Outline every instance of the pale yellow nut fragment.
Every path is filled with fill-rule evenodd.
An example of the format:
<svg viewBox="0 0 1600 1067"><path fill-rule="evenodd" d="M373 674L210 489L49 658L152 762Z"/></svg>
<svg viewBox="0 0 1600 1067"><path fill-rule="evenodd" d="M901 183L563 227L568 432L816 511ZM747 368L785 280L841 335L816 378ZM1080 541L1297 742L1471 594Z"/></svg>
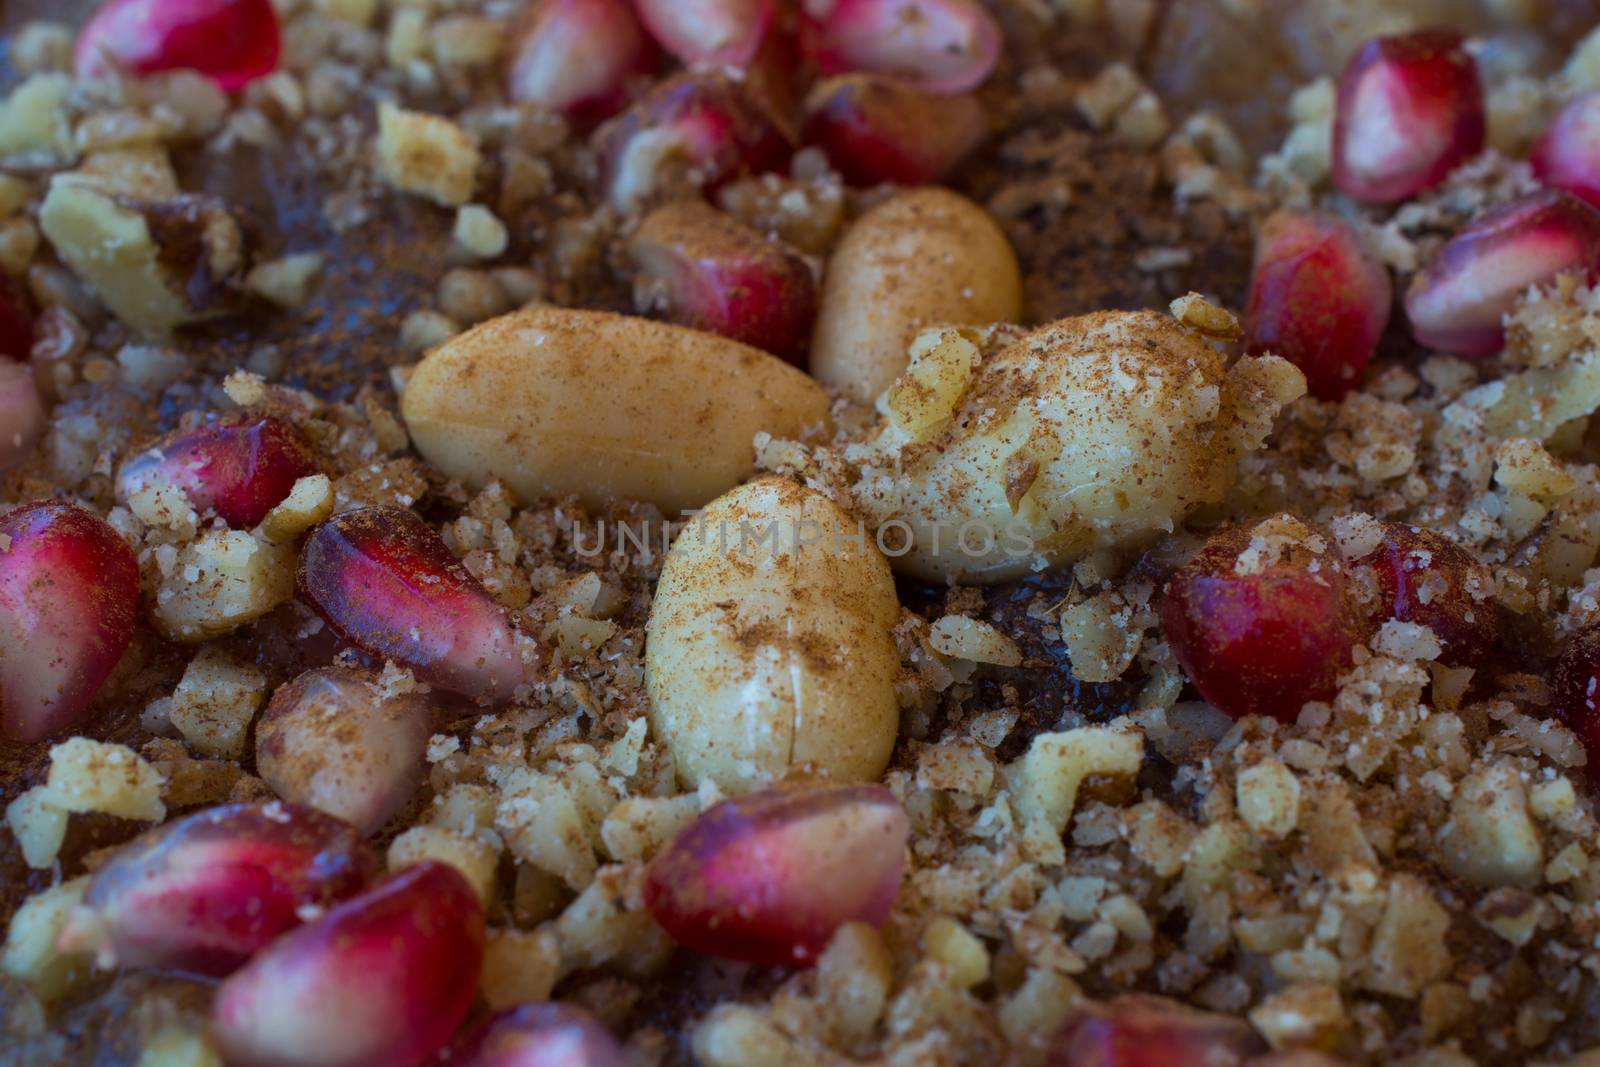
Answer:
<svg viewBox="0 0 1600 1067"><path fill-rule="evenodd" d="M460 208L457 213L453 230L453 237L457 246L469 255L481 259L491 259L503 253L508 245L508 232L504 223L489 209L479 204L469 204Z"/></svg>
<svg viewBox="0 0 1600 1067"><path fill-rule="evenodd" d="M67 812L53 802L46 787L35 786L22 793L6 807L6 822L19 843L27 866L37 869L51 867L63 842L68 820Z"/></svg>
<svg viewBox="0 0 1600 1067"><path fill-rule="evenodd" d="M444 863L455 868L471 883L486 907L495 899L500 850L480 839L437 826L423 825L413 827L401 834L391 843L387 856L388 868L393 870L429 860Z"/></svg>
<svg viewBox="0 0 1600 1067"><path fill-rule="evenodd" d="M1288 987L1268 997L1249 1013L1250 1022L1274 1048L1288 1048L1320 1045L1336 1038L1348 1021L1337 986L1325 983L1300 983Z"/></svg>
<svg viewBox="0 0 1600 1067"><path fill-rule="evenodd" d="M269 695L266 675L252 665L238 663L216 647L206 647L192 660L175 690L167 714L172 724L197 753L207 757L236 759L243 755L249 725Z"/></svg>
<svg viewBox="0 0 1600 1067"><path fill-rule="evenodd" d="M8 219L19 211L26 203L32 192L31 185L22 179L11 175L0 175L0 219Z"/></svg>
<svg viewBox="0 0 1600 1067"><path fill-rule="evenodd" d="M1501 442L1495 453L1495 480L1497 484L1546 503L1565 497L1575 488L1574 480L1539 442L1526 438L1513 438Z"/></svg>
<svg viewBox="0 0 1600 1067"><path fill-rule="evenodd" d="M324 266L325 257L319 253L297 253L259 264L252 269L246 278L246 287L255 294L285 309L297 309L307 302L312 286Z"/></svg>
<svg viewBox="0 0 1600 1067"><path fill-rule="evenodd" d="M920 440L949 420L958 406L982 358L978 346L955 327L942 327L922 332L914 339L909 350L910 361L907 368L880 397L879 408L895 428L913 440Z"/></svg>
<svg viewBox="0 0 1600 1067"><path fill-rule="evenodd" d="M164 1028L151 1037L142 1048L136 1067L224 1067L221 1057L202 1034L178 1025L173 1025Z"/></svg>
<svg viewBox="0 0 1600 1067"><path fill-rule="evenodd" d="M12 917L0 957L0 972L24 983L42 1000L47 1003L60 997L88 973L88 958L59 954L56 943L69 915L82 901L89 879L85 875L29 897Z"/></svg>
<svg viewBox="0 0 1600 1067"><path fill-rule="evenodd" d="M923 935L923 947L927 956L948 968L953 981L962 988L971 988L988 979L990 972L990 958L986 945L958 921L945 916L938 916L930 922Z"/></svg>
<svg viewBox="0 0 1600 1067"><path fill-rule="evenodd" d="M332 514L335 498L331 480L324 474L305 476L297 480L286 498L264 517L258 532L271 544L284 544L292 541L306 531L324 521Z"/></svg>
<svg viewBox="0 0 1600 1067"><path fill-rule="evenodd" d="M959 615L946 615L935 621L930 628L929 643L937 652L953 658L994 665L1013 667L1021 664L1021 651L1012 639L987 622Z"/></svg>
<svg viewBox="0 0 1600 1067"><path fill-rule="evenodd" d="M819 1062L779 1030L757 1009L745 1005L725 1004L716 1008L695 1028L692 1038L693 1051L698 1061L708 1067L814 1067Z"/></svg>
<svg viewBox="0 0 1600 1067"><path fill-rule="evenodd" d="M1473 885L1486 887L1503 886L1530 888L1537 884L1543 867L1543 844L1538 830L1529 813L1527 795L1518 771L1508 763L1499 763L1474 769L1457 785L1451 805L1451 818L1444 830L1440 844L1444 864L1452 873Z"/></svg>
<svg viewBox="0 0 1600 1067"><path fill-rule="evenodd" d="M1373 935L1364 986L1378 992L1404 998L1416 997L1425 987L1449 974L1453 958L1443 939L1450 928L1450 915L1435 898L1426 883L1410 875L1394 875L1390 881L1387 903Z"/></svg>
<svg viewBox="0 0 1600 1067"><path fill-rule="evenodd" d="M525 931L512 928L490 928L487 936L480 989L490 1009L498 1010L548 999L559 974L559 950L554 936L547 931Z"/></svg>
<svg viewBox="0 0 1600 1067"><path fill-rule="evenodd" d="M294 597L296 551L292 543L272 544L247 532L211 528L181 550L175 567L163 578L154 599L151 619L168 639L191 644L227 634L243 624L263 616Z"/></svg>
<svg viewBox="0 0 1600 1067"><path fill-rule="evenodd" d="M441 116L405 110L386 102L380 105L377 150L379 172L384 181L395 189L420 196L445 206L460 206L471 199L480 155L477 137Z"/></svg>
<svg viewBox="0 0 1600 1067"><path fill-rule="evenodd" d="M68 812L79 813L97 812L132 819L155 822L164 819L166 812L160 796L162 780L158 772L132 749L122 745L96 741L83 737L74 737L52 747L46 785L49 802Z"/></svg>
<svg viewBox="0 0 1600 1067"><path fill-rule="evenodd" d="M874 927L856 922L841 925L818 961L816 970L819 1000L829 1019L834 1033L842 1042L852 1043L869 1036L882 1014L891 989L893 974L892 961L882 936Z"/></svg>
<svg viewBox="0 0 1600 1067"><path fill-rule="evenodd" d="M1132 612L1119 595L1106 592L1069 606L1062 611L1061 628L1075 676L1085 682L1109 682L1121 676L1136 656L1142 644L1143 632L1131 625Z"/></svg>
<svg viewBox="0 0 1600 1067"><path fill-rule="evenodd" d="M501 799L495 818L495 827L503 836L507 846L517 858L561 879L572 889L583 889L593 877L597 864L583 815L573 796L560 779L531 770L519 769L511 773L500 783Z"/></svg>
<svg viewBox="0 0 1600 1067"><path fill-rule="evenodd" d="M1238 341L1243 335L1243 330L1237 318L1224 308L1212 303L1199 293L1191 292L1172 301L1169 306L1171 312L1178 321L1207 337L1227 341Z"/></svg>
<svg viewBox="0 0 1600 1067"><path fill-rule="evenodd" d="M23 82L0 104L0 157L29 163L58 164L70 162L72 158L71 133L66 117L67 99L73 84L71 76L58 72L47 72L34 75Z"/></svg>
<svg viewBox="0 0 1600 1067"><path fill-rule="evenodd" d="M143 214L117 202L112 195L77 175L66 174L55 177L39 213L41 227L62 260L95 291L96 296L123 322L145 336L163 338L196 316L182 297L172 289L160 263L160 251Z"/></svg>
<svg viewBox="0 0 1600 1067"><path fill-rule="evenodd" d="M1031 844L1041 862L1061 862L1065 851L1060 839L1071 820L1080 784L1089 776L1133 777L1142 765L1145 741L1141 733L1110 727L1083 727L1065 732L1041 734L1034 738L1026 755L1007 770L1016 806L1026 825Z"/></svg>
<svg viewBox="0 0 1600 1067"><path fill-rule="evenodd" d="M456 67L481 67L491 63L501 54L507 39L507 30L504 24L494 19L470 15L449 15L435 21L428 31L433 57L442 65Z"/></svg>
<svg viewBox="0 0 1600 1067"><path fill-rule="evenodd" d="M1285 837L1295 829L1298 821L1300 790L1299 780L1289 768L1278 760L1266 760L1242 772L1236 782L1236 800L1240 816L1253 830L1274 837Z"/></svg>
<svg viewBox="0 0 1600 1067"><path fill-rule="evenodd" d="M378 0L316 0L314 5L319 12L332 18L358 26L368 26L374 21L379 5Z"/></svg>
<svg viewBox="0 0 1600 1067"><path fill-rule="evenodd" d="M629 797L619 802L607 815L601 827L601 838L609 855L618 861L647 860L662 848L699 810L698 800L692 793L674 797Z"/></svg>

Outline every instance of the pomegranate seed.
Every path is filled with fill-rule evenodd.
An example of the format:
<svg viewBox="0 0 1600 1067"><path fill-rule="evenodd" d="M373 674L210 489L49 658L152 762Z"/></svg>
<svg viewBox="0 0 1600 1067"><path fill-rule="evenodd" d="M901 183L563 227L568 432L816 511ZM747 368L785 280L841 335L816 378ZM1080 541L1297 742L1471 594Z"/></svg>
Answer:
<svg viewBox="0 0 1600 1067"><path fill-rule="evenodd" d="M884 182L916 186L938 182L982 143L990 132L987 114L975 96L939 97L930 95L901 80L865 74L835 76L816 85L807 100L801 141L825 150L831 163L851 185L868 186Z"/></svg>
<svg viewBox="0 0 1600 1067"><path fill-rule="evenodd" d="M716 804L684 829L645 871L644 904L669 935L690 949L709 955L767 965L810 964L824 950L837 927L855 920L882 926L894 904L904 873L908 820L890 791L877 785L812 786L755 793Z"/></svg>
<svg viewBox="0 0 1600 1067"><path fill-rule="evenodd" d="M990 76L998 60L1002 36L998 25L985 8L974 0L808 0L800 39L803 51L824 74L863 72L908 77L930 93L957 94L976 88Z"/></svg>
<svg viewBox="0 0 1600 1067"><path fill-rule="evenodd" d="M0 517L0 733L13 740L36 741L80 721L131 641L138 611L139 577L135 556L115 530L93 513L65 502L45 501L23 506Z"/></svg>
<svg viewBox="0 0 1600 1067"><path fill-rule="evenodd" d="M278 19L270 0L108 0L80 32L75 49L75 69L79 78L100 78L121 70L139 76L189 68L211 77L223 90L233 91L275 70L281 49Z"/></svg>
<svg viewBox="0 0 1600 1067"><path fill-rule="evenodd" d="M213 1032L228 1063L234 1067L418 1067L440 1050L464 1021L477 994L485 942L485 919L477 894L465 877L447 864L429 861L408 867L271 944L222 984L212 1005Z"/></svg>
<svg viewBox="0 0 1600 1067"><path fill-rule="evenodd" d="M817 306L816 282L807 261L789 247L700 202L682 201L660 208L645 218L629 242L630 252L639 270L639 294L645 307L658 307L670 321L721 334L803 365Z"/></svg>
<svg viewBox="0 0 1600 1067"><path fill-rule="evenodd" d="M97 951L101 967L158 968L212 976L227 975L280 935L300 924L307 909L324 907L362 890L377 871L377 858L351 826L315 810L276 803L219 806L152 829L118 850L92 877L82 908L72 914L59 940L63 951Z"/></svg>
<svg viewBox="0 0 1600 1067"><path fill-rule="evenodd" d="M373 507L344 513L317 527L302 549L298 578L302 597L346 640L371 655L411 667L423 681L469 697L508 700L525 677L514 626L504 610L455 557L433 529L407 508Z"/></svg>
<svg viewBox="0 0 1600 1067"><path fill-rule="evenodd" d="M746 68L753 62L774 19L777 6L775 0L634 0L639 16L658 43L686 65Z"/></svg>
<svg viewBox="0 0 1600 1067"><path fill-rule="evenodd" d="M581 1009L553 1002L528 1004L502 1012L485 1021L452 1049L447 1062L458 1067L622 1067L627 1062L622 1047L605 1028Z"/></svg>
<svg viewBox="0 0 1600 1067"><path fill-rule="evenodd" d="M1392 285L1386 268L1368 252L1354 228L1337 217L1320 212L1287 210L1274 213L1263 223L1257 239L1246 321L1246 346L1251 355L1269 351L1290 360L1305 374L1310 392L1321 400L1338 401L1355 386L1370 360L1387 325L1393 301Z"/></svg>
<svg viewBox="0 0 1600 1067"><path fill-rule="evenodd" d="M25 362L30 358L35 333L33 313L27 297L19 285L7 275L0 273L0 359L7 357L13 360Z"/></svg>
<svg viewBox="0 0 1600 1067"><path fill-rule="evenodd" d="M0 473L14 468L26 459L45 429L46 417L31 365L0 359Z"/></svg>
<svg viewBox="0 0 1600 1067"><path fill-rule="evenodd" d="M1293 722L1305 702L1332 697L1339 672L1350 664L1353 646L1364 636L1365 626L1349 597L1346 574L1324 539L1292 516L1278 516L1250 528L1231 528L1214 535L1198 555L1169 579L1162 608L1163 630L1187 676L1206 700L1234 718L1260 713Z"/></svg>
<svg viewBox="0 0 1600 1067"><path fill-rule="evenodd" d="M1133 994L1078 1009L1063 1026L1052 1047L1049 1060L1050 1067L1235 1067L1266 1048L1244 1019L1195 1010L1177 1002L1154 996Z"/></svg>
<svg viewBox="0 0 1600 1067"><path fill-rule="evenodd" d="M1595 206L1600 206L1600 92L1591 92L1576 98L1563 107L1531 150L1530 159L1534 174L1544 185L1568 192Z"/></svg>
<svg viewBox="0 0 1600 1067"><path fill-rule="evenodd" d="M1493 209L1473 221L1441 248L1431 263L1413 279L1406 297L1406 308L1416 340L1423 345L1465 355L1484 355L1498 351L1504 342L1503 318L1528 288L1549 283L1565 271L1579 271L1592 281L1600 269L1600 211L1560 191L1538 191Z"/></svg>
<svg viewBox="0 0 1600 1067"><path fill-rule="evenodd" d="M1484 146L1486 125L1483 93L1475 62L1465 48L1463 36L1454 30L1430 30L1369 40L1348 63L1339 79L1333 135L1333 179L1339 190L1361 201L1382 202L1401 200L1439 183L1460 163L1478 154Z"/></svg>
<svg viewBox="0 0 1600 1067"><path fill-rule="evenodd" d="M326 668L308 672L277 690L257 723L257 769L262 778L284 799L309 806L349 822L366 835L376 831L414 796L424 777L424 758L434 722L427 698L415 692L386 698L367 677L344 668Z"/></svg>
<svg viewBox="0 0 1600 1067"><path fill-rule="evenodd" d="M1581 739L1588 753L1591 764L1600 761L1600 624L1590 626L1573 637L1557 660L1552 677L1554 710L1558 718Z"/></svg>
<svg viewBox="0 0 1600 1067"><path fill-rule="evenodd" d="M1471 552L1432 530L1403 524L1386 524L1382 544L1355 565L1373 567L1381 595L1385 617L1426 626L1442 641L1441 662L1465 667L1480 664L1494 646L1499 631L1492 574Z"/></svg>
<svg viewBox="0 0 1600 1067"><path fill-rule="evenodd" d="M626 0L549 0L535 5L512 46L508 74L508 94L513 101L536 104L583 122L600 121L620 111L628 102L630 82L650 75L657 56Z"/></svg>
<svg viewBox="0 0 1600 1067"><path fill-rule="evenodd" d="M747 86L719 74L695 71L664 81L653 92L596 132L595 145L611 201L619 210L628 210L666 186L674 176L710 191L736 176L782 169L790 159L791 145L783 129Z"/></svg>
<svg viewBox="0 0 1600 1067"><path fill-rule="evenodd" d="M124 502L144 489L171 487L182 491L192 507L204 515L214 513L232 528L251 529L287 497L298 479L318 472L315 451L299 429L275 417L266 416L243 421L226 422L171 434L125 462L118 476L118 496Z"/></svg>

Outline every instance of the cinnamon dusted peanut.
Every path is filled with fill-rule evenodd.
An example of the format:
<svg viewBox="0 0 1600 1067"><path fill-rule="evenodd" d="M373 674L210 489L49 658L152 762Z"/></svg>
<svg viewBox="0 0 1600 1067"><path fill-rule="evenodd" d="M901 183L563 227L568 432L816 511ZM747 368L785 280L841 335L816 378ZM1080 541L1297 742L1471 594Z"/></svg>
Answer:
<svg viewBox="0 0 1600 1067"><path fill-rule="evenodd" d="M767 477L717 499L679 537L665 561L649 625L646 666L653 729L673 752L681 781L691 786L708 777L724 790L745 792L805 769L838 781L869 781L883 771L896 737L898 717L894 686L899 661L891 631L900 611L889 569L867 535L836 505L816 491Z"/></svg>
<svg viewBox="0 0 1600 1067"><path fill-rule="evenodd" d="M844 235L827 266L809 364L816 377L858 401L871 402L907 366L907 345L920 330L936 323L988 323L1016 320L1021 313L1021 286L1018 262L1002 231L979 206L946 189L926 188L903 192L861 217Z"/></svg>
<svg viewBox="0 0 1600 1067"><path fill-rule="evenodd" d="M678 509L697 507L733 487L754 468L753 437L759 432L793 436L827 421L827 397L814 381L770 355L715 335L658 322L600 312L545 308L516 312L485 323L437 348L415 370L403 395L402 414L418 451L440 470L477 487L497 478L525 501L574 493L593 506L617 498L651 501L675 518Z"/></svg>

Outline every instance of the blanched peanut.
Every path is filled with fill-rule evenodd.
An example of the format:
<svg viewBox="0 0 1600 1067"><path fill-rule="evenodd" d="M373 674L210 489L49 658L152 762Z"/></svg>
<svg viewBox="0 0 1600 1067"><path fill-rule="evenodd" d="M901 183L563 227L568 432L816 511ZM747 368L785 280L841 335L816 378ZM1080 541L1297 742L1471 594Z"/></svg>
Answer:
<svg viewBox="0 0 1600 1067"><path fill-rule="evenodd" d="M1243 454L1260 446L1282 406L1305 392L1304 375L1278 356L1243 359L1227 369L1218 353L1172 318L1152 312L1106 312L1058 321L1006 344L1004 337L973 330L936 329L916 339L911 367L885 396L886 424L877 439L854 458L862 474L852 493L859 511L880 527L880 542L898 570L929 580L1002 581L1103 546L1134 544L1167 531L1198 505L1222 500Z"/></svg>
<svg viewBox="0 0 1600 1067"><path fill-rule="evenodd" d="M870 781L884 770L896 737L898 716L893 684L899 661L891 632L900 612L889 568L867 534L864 545L857 540L858 526L837 505L816 491L774 478L762 478L721 497L678 537L665 561L648 629L646 672L653 728L673 752L681 781L691 786L708 777L727 792L747 792L806 767L835 781Z"/></svg>
<svg viewBox="0 0 1600 1067"><path fill-rule="evenodd" d="M678 510L698 507L731 488L754 469L753 438L760 430L791 437L827 420L827 396L808 376L768 354L715 335L659 322L600 312L545 308L519 311L487 322L439 347L417 366L403 394L402 413L417 450L443 472L476 487L498 478L523 501L575 493L592 507L618 497L655 503L676 519Z"/></svg>
<svg viewBox="0 0 1600 1067"><path fill-rule="evenodd" d="M870 403L906 366L908 345L919 330L936 323L986 324L1016 320L1022 311L1019 263L1001 230L979 206L952 192L936 187L904 191L862 216L848 229L828 263L811 351L810 369L817 378L860 402Z"/></svg>

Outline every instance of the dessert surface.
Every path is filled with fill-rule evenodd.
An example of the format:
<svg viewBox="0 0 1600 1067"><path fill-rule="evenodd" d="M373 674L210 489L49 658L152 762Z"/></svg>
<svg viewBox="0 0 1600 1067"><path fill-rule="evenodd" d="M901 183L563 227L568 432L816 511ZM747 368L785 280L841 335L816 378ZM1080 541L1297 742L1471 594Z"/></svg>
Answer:
<svg viewBox="0 0 1600 1067"><path fill-rule="evenodd" d="M1580 0L1355 0L1301 5L1200 0L114 0L0 9L0 947L0 1063L26 1065L769 1067L1310 1067L1600 1064L1600 832L1587 765L1600 749L1600 9Z"/></svg>

